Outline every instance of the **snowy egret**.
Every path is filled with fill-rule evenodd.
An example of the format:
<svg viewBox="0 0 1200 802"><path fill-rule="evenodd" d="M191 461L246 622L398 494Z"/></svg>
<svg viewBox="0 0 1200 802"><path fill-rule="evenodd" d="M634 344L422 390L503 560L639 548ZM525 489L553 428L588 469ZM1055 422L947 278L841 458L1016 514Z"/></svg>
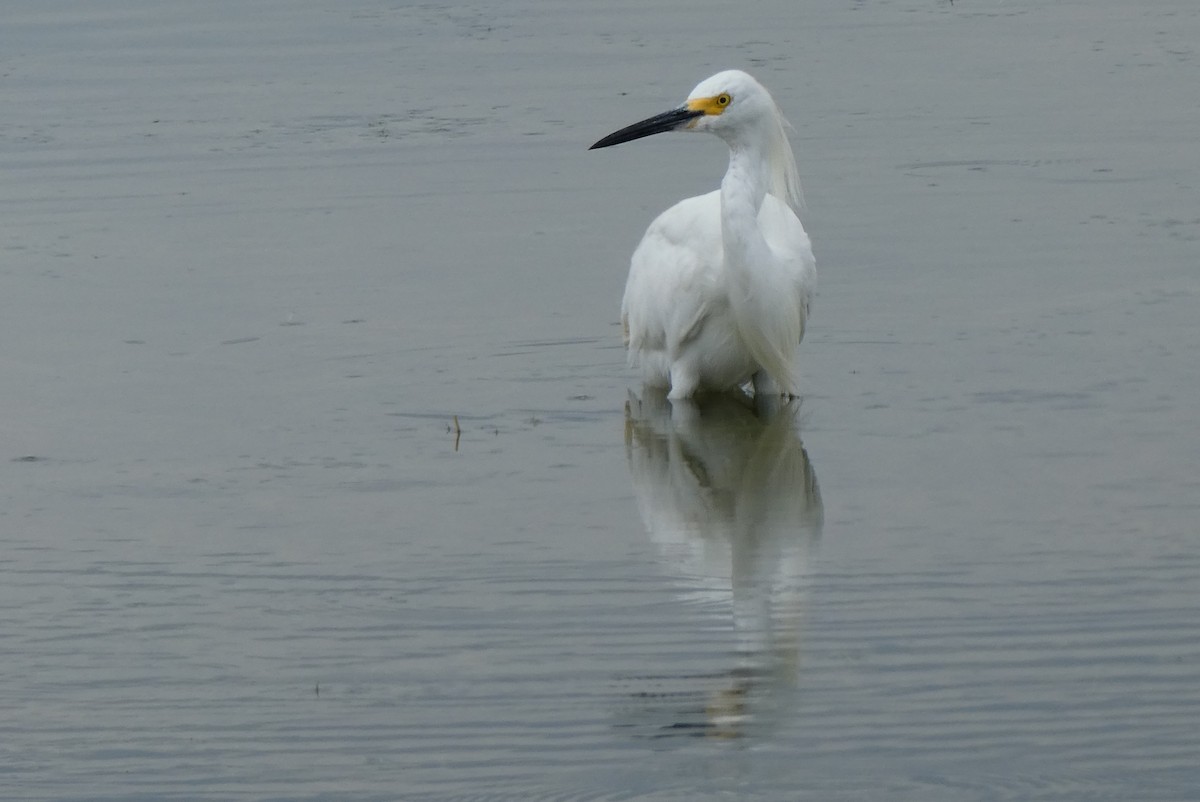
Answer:
<svg viewBox="0 0 1200 802"><path fill-rule="evenodd" d="M779 392L792 396L799 392L794 356L803 335L816 280L816 268L809 238L798 216L802 206L801 189L782 114L766 89L748 74L731 69L702 81L679 107L621 129L593 144L593 150L668 131L695 131L716 134L730 146L730 162L719 190L681 201L661 214L650 226L633 255L622 305L622 327L631 363L640 363L646 385L669 388L671 400L688 398L701 389L724 391L752 382L756 394Z"/></svg>

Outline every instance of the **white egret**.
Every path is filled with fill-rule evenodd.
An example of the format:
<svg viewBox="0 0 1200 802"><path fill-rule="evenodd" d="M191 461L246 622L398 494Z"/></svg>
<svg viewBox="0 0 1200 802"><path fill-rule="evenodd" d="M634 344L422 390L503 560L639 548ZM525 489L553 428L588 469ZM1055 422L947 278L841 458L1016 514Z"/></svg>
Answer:
<svg viewBox="0 0 1200 802"><path fill-rule="evenodd" d="M716 134L730 146L730 163L719 190L681 201L661 214L650 226L633 255L622 305L622 327L631 363L640 363L646 385L669 388L671 400L688 398L701 389L724 391L752 382L756 395L774 391L796 396L799 389L794 357L804 331L817 278L810 240L798 216L802 206L801 189L782 114L766 89L747 73L733 70L719 73L700 83L681 106L617 131L590 146L593 150L668 131L695 131Z"/></svg>

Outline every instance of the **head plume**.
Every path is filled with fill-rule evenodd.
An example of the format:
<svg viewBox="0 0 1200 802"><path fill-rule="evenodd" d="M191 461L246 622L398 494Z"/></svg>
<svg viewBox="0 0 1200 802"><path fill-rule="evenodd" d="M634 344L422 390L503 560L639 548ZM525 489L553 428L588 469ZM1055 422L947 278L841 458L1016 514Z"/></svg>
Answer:
<svg viewBox="0 0 1200 802"><path fill-rule="evenodd" d="M799 217L803 220L805 209L804 198L793 151L787 133L793 128L776 105L767 151L767 157L770 164L771 176L771 185L769 192L788 204ZM774 106L774 99L769 100Z"/></svg>

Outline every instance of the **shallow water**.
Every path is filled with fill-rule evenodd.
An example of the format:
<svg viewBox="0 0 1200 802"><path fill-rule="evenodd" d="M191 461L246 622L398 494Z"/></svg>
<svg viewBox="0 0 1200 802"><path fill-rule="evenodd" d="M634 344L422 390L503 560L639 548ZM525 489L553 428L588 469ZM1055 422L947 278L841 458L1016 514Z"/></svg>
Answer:
<svg viewBox="0 0 1200 802"><path fill-rule="evenodd" d="M1200 613L1197 268L1200 244L1197 78L1200 11L1188 2L821 2L805 4L643 4L94 3L9 3L0 39L1 124L0 357L0 797L7 799L617 799L1176 800L1200 798ZM587 154L597 137L679 101L701 77L729 65L755 71L792 119L822 285L800 361L807 393L797 407L763 412L728 398L674 411L631 384L615 321L628 256L649 219L675 199L714 187L724 166L719 142L665 137Z"/></svg>

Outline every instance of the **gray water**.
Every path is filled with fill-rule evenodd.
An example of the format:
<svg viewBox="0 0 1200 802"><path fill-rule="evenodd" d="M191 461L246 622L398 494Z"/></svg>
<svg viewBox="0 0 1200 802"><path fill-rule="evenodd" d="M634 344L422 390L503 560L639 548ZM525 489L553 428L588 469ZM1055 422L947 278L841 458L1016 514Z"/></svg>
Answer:
<svg viewBox="0 0 1200 802"><path fill-rule="evenodd" d="M59 2L6 3L0 47L0 797L15 800L449 800L453 799L1200 800L1200 406L1199 7L1193 2L934 0L696 3ZM679 102L699 79L728 66L755 72L791 118L822 284L800 360L805 393L798 405L762 412L732 398L673 410L635 385L615 323L628 257L650 218L678 198L714 188L725 166L719 141L667 136L588 154L599 136Z"/></svg>

